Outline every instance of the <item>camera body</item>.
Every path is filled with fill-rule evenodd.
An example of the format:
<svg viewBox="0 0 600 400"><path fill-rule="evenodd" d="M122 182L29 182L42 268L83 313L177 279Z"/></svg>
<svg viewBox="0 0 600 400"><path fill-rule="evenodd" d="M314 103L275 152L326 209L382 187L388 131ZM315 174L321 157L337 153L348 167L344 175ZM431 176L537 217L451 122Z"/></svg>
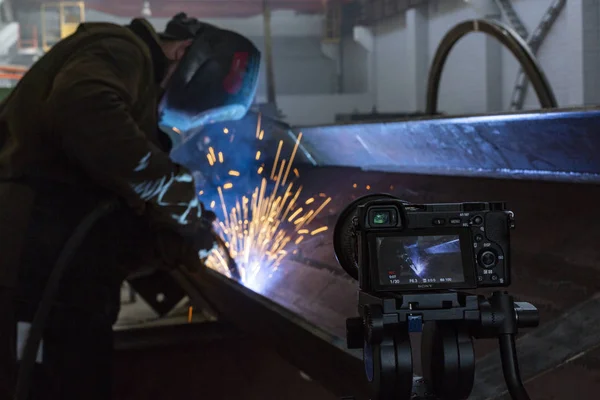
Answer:
<svg viewBox="0 0 600 400"><path fill-rule="evenodd" d="M369 201L359 206L353 224L358 246L357 259L359 284L362 291L370 293L382 292L411 293L422 291L457 290L510 286L510 229L514 228L514 214L506 209L505 203L495 202L440 204L409 204L393 197Z"/></svg>

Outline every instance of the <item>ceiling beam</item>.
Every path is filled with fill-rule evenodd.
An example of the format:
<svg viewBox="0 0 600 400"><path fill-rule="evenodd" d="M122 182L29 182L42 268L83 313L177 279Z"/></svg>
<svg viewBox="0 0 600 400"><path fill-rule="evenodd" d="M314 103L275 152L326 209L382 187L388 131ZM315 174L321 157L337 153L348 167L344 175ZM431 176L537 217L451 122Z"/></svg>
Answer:
<svg viewBox="0 0 600 400"><path fill-rule="evenodd" d="M177 0L173 1L165 0L150 0L150 5L153 17L170 17L180 12L185 12L193 16L200 18L248 17L262 14L262 0L241 0L223 1L211 0L205 1ZM85 8L124 17L137 17L141 15L143 0L87 0ZM275 10L285 9L305 13L322 13L324 6L323 0L271 0L271 8ZM19 0L20 7L37 7L45 1L42 0Z"/></svg>

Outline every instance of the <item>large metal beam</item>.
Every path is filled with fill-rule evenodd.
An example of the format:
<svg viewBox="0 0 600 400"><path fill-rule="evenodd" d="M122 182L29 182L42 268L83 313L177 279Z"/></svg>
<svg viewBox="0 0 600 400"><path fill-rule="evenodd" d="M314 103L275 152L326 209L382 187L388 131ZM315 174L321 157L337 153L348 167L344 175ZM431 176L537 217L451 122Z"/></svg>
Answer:
<svg viewBox="0 0 600 400"><path fill-rule="evenodd" d="M225 321L230 322L243 331L270 345L282 356L292 364L333 393L340 396L352 395L357 400L368 399L368 389L360 353L352 352L346 349L345 341L323 330L278 304L244 287L212 270L206 270L194 275L186 274L198 291L208 298Z"/></svg>
<svg viewBox="0 0 600 400"><path fill-rule="evenodd" d="M597 319L593 315L598 306L598 298L588 299L599 287L595 279L599 268L585 264L597 257L598 252L589 247L599 223L600 211L592 207L600 189L597 185L508 181L371 173L341 169L337 171L323 169L305 175L306 191L317 192L326 188L338 194L331 205L332 219L360 190L351 188L353 181L363 187L367 181L375 193L387 190L408 201L451 201L498 198L507 199L518 217L518 228L513 238L514 270L514 285L508 290L520 299L532 302L541 308L544 323L540 328L525 335L519 341L521 368L526 378L532 378L562 363L575 355L592 347L598 342ZM211 271L189 276L190 282L209 299L222 317L243 331L257 336L269 343L285 358L336 394L352 394L364 384L360 355L344 351L343 319L354 315L356 285L318 265L314 268L288 260L282 268L286 276L277 282L277 286L265 293L271 300L250 291ZM479 384L474 393L480 399L502 386L503 381L497 355L481 359L477 371ZM333 268L335 262L331 254L331 237L317 238L324 246L316 246L316 242L307 244L299 253L297 260L302 262L302 256L312 257ZM557 214L572 227L582 230L575 240L570 240L571 234L566 226L561 229L554 229ZM585 259L572 259L586 248L590 249ZM570 201L576 202L577 207L564 207ZM328 328L327 332L314 323Z"/></svg>
<svg viewBox="0 0 600 400"><path fill-rule="evenodd" d="M319 166L332 166L355 167L373 171L446 175L519 179L535 179L557 181L572 181L600 183L600 159L596 156L600 151L600 138L597 134L597 127L600 122L600 108L592 108L478 116L429 119L375 123L351 124L340 126L307 127L297 130L303 133L302 143Z"/></svg>

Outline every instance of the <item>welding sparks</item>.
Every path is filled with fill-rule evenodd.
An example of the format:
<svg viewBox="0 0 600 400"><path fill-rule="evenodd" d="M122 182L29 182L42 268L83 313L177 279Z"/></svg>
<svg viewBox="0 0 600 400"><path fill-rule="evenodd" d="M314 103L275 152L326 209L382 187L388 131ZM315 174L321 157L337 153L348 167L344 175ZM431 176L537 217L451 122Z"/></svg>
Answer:
<svg viewBox="0 0 600 400"><path fill-rule="evenodd" d="M223 216L216 224L216 231L224 238L227 249L236 262L244 284L254 290L261 291L265 283L277 272L282 261L287 255L295 250L290 248L301 243L307 235L314 236L327 230L327 226L310 228L310 225L332 200L322 192L306 200L301 199L302 187L298 186L289 178L300 177L300 172L293 165L302 136L299 134L289 159L282 158L283 141L279 142L276 156L272 166L261 165L257 171L261 183L251 191L227 204L223 192L235 185L230 181L217 188L220 205L210 202L211 208L219 207ZM230 276L227 256L221 248L212 252L205 262L209 267ZM210 146L207 157L211 166L216 164L215 150ZM260 119L255 138L262 140L264 132L260 127ZM229 177L239 177L240 173L235 170L228 170ZM260 160L261 152L256 150L255 159Z"/></svg>

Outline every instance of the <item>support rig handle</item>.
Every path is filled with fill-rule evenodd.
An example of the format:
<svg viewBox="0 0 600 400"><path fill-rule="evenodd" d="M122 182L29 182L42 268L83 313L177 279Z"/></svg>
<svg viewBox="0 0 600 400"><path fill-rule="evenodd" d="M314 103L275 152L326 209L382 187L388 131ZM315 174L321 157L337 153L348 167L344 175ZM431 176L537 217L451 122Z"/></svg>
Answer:
<svg viewBox="0 0 600 400"><path fill-rule="evenodd" d="M491 297L485 301L480 302L481 318L481 334L475 337L490 338L496 336L498 340L504 376L508 390L513 400L531 400L523 384L519 369L515 339L519 328L530 328L539 326L539 311L529 303L515 302L513 297L506 292L493 292Z"/></svg>

